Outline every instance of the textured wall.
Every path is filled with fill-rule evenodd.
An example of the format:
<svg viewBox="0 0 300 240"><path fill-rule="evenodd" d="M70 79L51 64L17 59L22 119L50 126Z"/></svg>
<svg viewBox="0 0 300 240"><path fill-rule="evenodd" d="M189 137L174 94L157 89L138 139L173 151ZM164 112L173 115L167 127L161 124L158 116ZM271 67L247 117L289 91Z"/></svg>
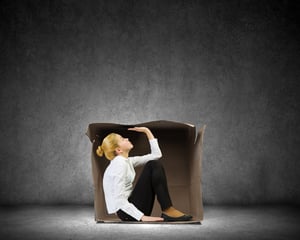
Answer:
<svg viewBox="0 0 300 240"><path fill-rule="evenodd" d="M94 122L137 123L161 119L188 122L201 126L207 124L205 139L203 170L203 191L205 203L225 203L300 202L300 187L298 179L300 172L300 151L299 105L296 98L299 93L299 26L296 22L299 5L293 1L130 1L40 1L7 1L1 1L1 77L1 133L0 178L1 184L0 203L49 203L54 202L91 203L93 199L90 159L90 144L85 133L88 124Z"/></svg>

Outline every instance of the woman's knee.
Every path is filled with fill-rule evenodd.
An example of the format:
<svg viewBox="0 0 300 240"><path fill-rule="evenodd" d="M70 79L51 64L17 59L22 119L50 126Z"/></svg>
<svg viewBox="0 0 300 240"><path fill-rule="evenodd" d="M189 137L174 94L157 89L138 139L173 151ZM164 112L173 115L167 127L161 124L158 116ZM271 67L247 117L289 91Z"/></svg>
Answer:
<svg viewBox="0 0 300 240"><path fill-rule="evenodd" d="M152 160L152 161L147 162L145 166L146 167L150 167L152 169L162 169L163 167L160 161L156 160Z"/></svg>
<svg viewBox="0 0 300 240"><path fill-rule="evenodd" d="M152 180L156 183L158 183L165 179L166 178L165 173L164 167L163 166L161 162L156 160L152 160L154 161L149 161L146 166L146 169L147 167L149 171L150 170L152 176Z"/></svg>

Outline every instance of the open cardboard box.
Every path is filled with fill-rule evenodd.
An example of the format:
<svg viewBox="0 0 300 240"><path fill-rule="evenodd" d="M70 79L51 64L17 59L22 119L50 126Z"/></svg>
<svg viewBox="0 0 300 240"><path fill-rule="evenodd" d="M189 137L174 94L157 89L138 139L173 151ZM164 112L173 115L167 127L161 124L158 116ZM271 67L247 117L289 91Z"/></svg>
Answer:
<svg viewBox="0 0 300 240"><path fill-rule="evenodd" d="M193 223L200 223L203 219L202 186L201 187L202 150L205 125L200 129L196 136L196 127L190 124L168 121L154 121L133 125L125 125L110 123L92 123L88 125L87 135L92 143L92 151L91 155L93 180L94 186L94 197L95 219L96 223L103 222L120 222L119 218L114 214L110 215L107 213L104 195L102 185L102 178L109 161L102 157L97 156L95 152L98 146L101 145L103 138L112 132L114 132L130 139L134 146L130 153L131 156L137 155L141 155L149 153L150 149L146 135L139 133L126 130L130 127L137 126L144 126L150 129L158 140L162 153L162 157L160 160L165 168L166 172L170 195L174 206L178 209L193 216ZM161 216L161 210L156 199L151 216ZM136 180L139 177L142 167L136 168Z"/></svg>

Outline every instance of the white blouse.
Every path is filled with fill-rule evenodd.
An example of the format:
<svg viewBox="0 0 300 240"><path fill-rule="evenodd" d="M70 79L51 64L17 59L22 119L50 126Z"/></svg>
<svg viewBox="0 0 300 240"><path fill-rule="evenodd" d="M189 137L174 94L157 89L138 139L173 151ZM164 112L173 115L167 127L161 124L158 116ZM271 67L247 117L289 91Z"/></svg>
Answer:
<svg viewBox="0 0 300 240"><path fill-rule="evenodd" d="M106 204L107 208L109 214L115 213L120 209L137 220L140 220L144 214L131 203L128 200L129 197L133 189L133 183L135 176L135 172L134 167L145 164L149 161L154 160L158 160L162 155L161 151L159 147L157 139L151 139L149 141L151 153L141 156L130 157L126 158L122 156L116 156L110 163L105 171L103 178L103 186L105 197Z"/></svg>

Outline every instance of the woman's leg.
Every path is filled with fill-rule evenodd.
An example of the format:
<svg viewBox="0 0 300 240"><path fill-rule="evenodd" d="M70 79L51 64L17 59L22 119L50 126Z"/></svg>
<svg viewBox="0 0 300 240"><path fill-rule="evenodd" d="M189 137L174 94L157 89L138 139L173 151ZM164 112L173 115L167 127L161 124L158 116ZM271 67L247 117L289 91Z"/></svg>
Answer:
<svg viewBox="0 0 300 240"><path fill-rule="evenodd" d="M156 195L159 203L163 212L162 217L167 221L186 221L191 219L192 217L183 213L172 207L172 202L169 194L165 172L163 167L159 161L155 160L147 163L144 168L138 181L131 195L128 200L132 203L141 211L146 215L150 216L154 205L155 195ZM135 219L127 214L120 209L117 213L120 219L124 221L136 221Z"/></svg>
<svg viewBox="0 0 300 240"><path fill-rule="evenodd" d="M154 160L148 162L145 166L131 195L128 200L132 203L141 211L146 215L150 216L154 205L155 195L156 195L161 207L162 211L172 206L172 204L168 189L166 175L163 167L160 161Z"/></svg>

